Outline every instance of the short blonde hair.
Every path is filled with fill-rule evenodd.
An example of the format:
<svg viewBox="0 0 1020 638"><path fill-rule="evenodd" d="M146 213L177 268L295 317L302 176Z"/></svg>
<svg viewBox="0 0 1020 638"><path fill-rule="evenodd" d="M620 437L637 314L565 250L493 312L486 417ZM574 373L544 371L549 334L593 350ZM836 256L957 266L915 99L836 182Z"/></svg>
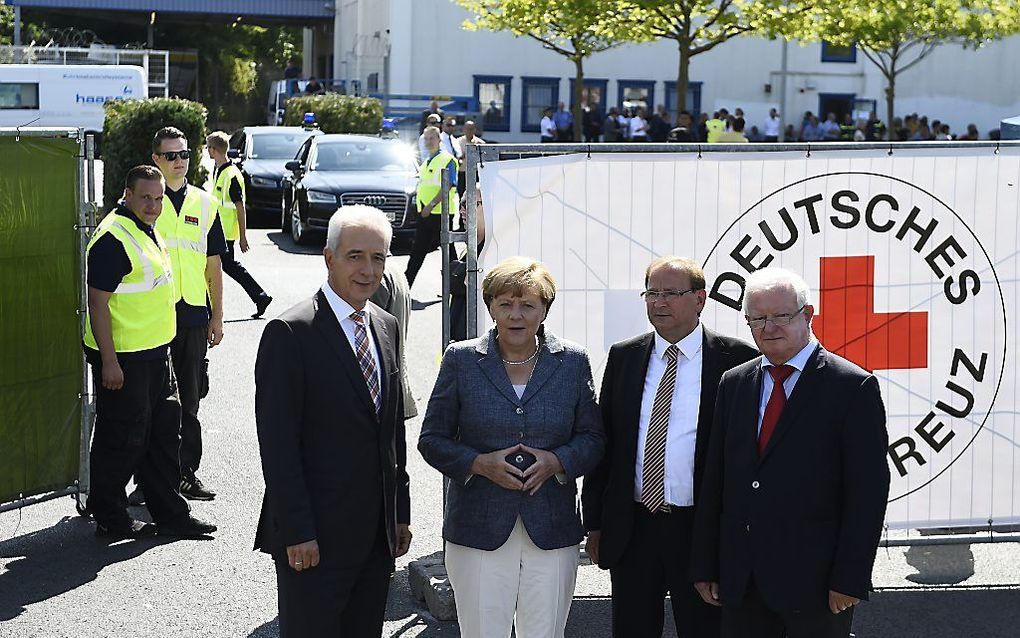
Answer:
<svg viewBox="0 0 1020 638"><path fill-rule="evenodd" d="M214 149L225 153L229 148L229 137L225 132L219 131L215 131L207 136L206 141L207 146Z"/></svg>
<svg viewBox="0 0 1020 638"><path fill-rule="evenodd" d="M489 307L494 299L509 292L513 297L521 296L526 292L535 292L549 310L556 296L556 283L548 269L540 262L530 258L519 256L514 256L502 260L486 274L482 283L483 301Z"/></svg>
<svg viewBox="0 0 1020 638"><path fill-rule="evenodd" d="M647 287L651 273L661 267L669 267L681 272L689 277L691 288L695 290L704 290L706 287L706 281L703 269L695 262L687 258L671 255L667 255L658 258L649 264L645 272L644 284Z"/></svg>

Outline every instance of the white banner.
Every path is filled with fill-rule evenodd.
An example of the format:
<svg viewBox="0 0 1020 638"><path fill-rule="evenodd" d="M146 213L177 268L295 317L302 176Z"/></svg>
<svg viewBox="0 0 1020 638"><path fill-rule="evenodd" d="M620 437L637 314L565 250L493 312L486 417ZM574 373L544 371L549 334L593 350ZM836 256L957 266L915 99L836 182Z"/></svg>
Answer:
<svg viewBox="0 0 1020 638"><path fill-rule="evenodd" d="M558 282L558 295L546 324L550 331L586 346L599 377L611 343L650 330L641 298L644 269L653 258L671 253L703 263L710 292L703 323L719 332L754 342L739 310L744 276L768 263L798 271L813 289L815 332L825 347L872 371L880 381L888 415L891 486L887 525L900 528L1020 523L1020 429L1017 417L1017 254L1020 243L1020 148L980 146L972 148L865 150L683 154L641 153L574 155L486 163L480 170L488 237L479 265L485 270L512 254L531 256L547 264ZM479 296L480 329L490 321Z"/></svg>

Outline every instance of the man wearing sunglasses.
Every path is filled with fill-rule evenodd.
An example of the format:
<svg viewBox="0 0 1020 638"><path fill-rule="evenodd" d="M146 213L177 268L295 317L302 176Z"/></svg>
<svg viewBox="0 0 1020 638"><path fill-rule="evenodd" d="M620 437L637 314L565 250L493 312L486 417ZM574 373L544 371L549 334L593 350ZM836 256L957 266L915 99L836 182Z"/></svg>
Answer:
<svg viewBox="0 0 1020 638"><path fill-rule="evenodd" d="M696 517L692 575L704 601L722 607L722 636L729 638L847 638L850 634L854 606L869 595L872 569L884 519L890 479L886 456L888 442L885 413L877 377L823 348L811 333L813 312L808 285L797 275L777 267L752 272L745 284L743 300L744 316L763 356L727 372L722 377Z"/></svg>
<svg viewBox="0 0 1020 638"><path fill-rule="evenodd" d="M202 435L198 414L203 382L207 349L219 344L223 335L222 282L221 256L227 252L226 242L215 204L204 190L186 182L192 154L185 133L173 127L165 127L154 134L152 160L164 177L167 186L162 211L156 227L165 239L172 259L176 299L177 333L171 345L171 354L182 410L180 458L181 464L181 494L192 500L212 500L216 494L204 486L197 473L202 454Z"/></svg>
<svg viewBox="0 0 1020 638"><path fill-rule="evenodd" d="M599 398L608 440L604 458L596 470L585 477L582 493L584 524L588 534L586 548L593 562L611 571L613 636L619 638L661 638L664 624L663 601L668 592L679 638L719 636L719 611L702 601L691 585L688 569L697 489L701 481L714 408L716 388L723 371L755 358L757 352L745 342L715 334L699 322L707 298L704 271L690 259L668 256L655 260L645 272L644 308L654 331L611 346Z"/></svg>

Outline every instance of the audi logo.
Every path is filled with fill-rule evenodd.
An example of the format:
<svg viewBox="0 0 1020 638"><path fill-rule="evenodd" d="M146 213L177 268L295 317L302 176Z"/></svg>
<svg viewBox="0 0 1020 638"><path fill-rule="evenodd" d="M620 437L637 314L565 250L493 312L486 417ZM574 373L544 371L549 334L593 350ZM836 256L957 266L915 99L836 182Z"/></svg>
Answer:
<svg viewBox="0 0 1020 638"><path fill-rule="evenodd" d="M385 195L369 195L362 198L362 204L373 206L381 206L386 204L387 199Z"/></svg>

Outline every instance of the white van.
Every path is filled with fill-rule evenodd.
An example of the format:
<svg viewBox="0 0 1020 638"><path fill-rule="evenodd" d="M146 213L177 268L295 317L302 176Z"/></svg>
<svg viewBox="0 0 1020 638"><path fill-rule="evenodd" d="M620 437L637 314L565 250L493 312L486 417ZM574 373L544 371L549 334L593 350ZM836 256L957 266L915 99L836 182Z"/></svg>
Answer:
<svg viewBox="0 0 1020 638"><path fill-rule="evenodd" d="M126 65L64 65L30 64L26 65L4 64L0 66L0 127L32 126L37 127L79 127L89 131L102 132L105 116L103 106L106 102L148 97L147 84L142 67Z"/></svg>

